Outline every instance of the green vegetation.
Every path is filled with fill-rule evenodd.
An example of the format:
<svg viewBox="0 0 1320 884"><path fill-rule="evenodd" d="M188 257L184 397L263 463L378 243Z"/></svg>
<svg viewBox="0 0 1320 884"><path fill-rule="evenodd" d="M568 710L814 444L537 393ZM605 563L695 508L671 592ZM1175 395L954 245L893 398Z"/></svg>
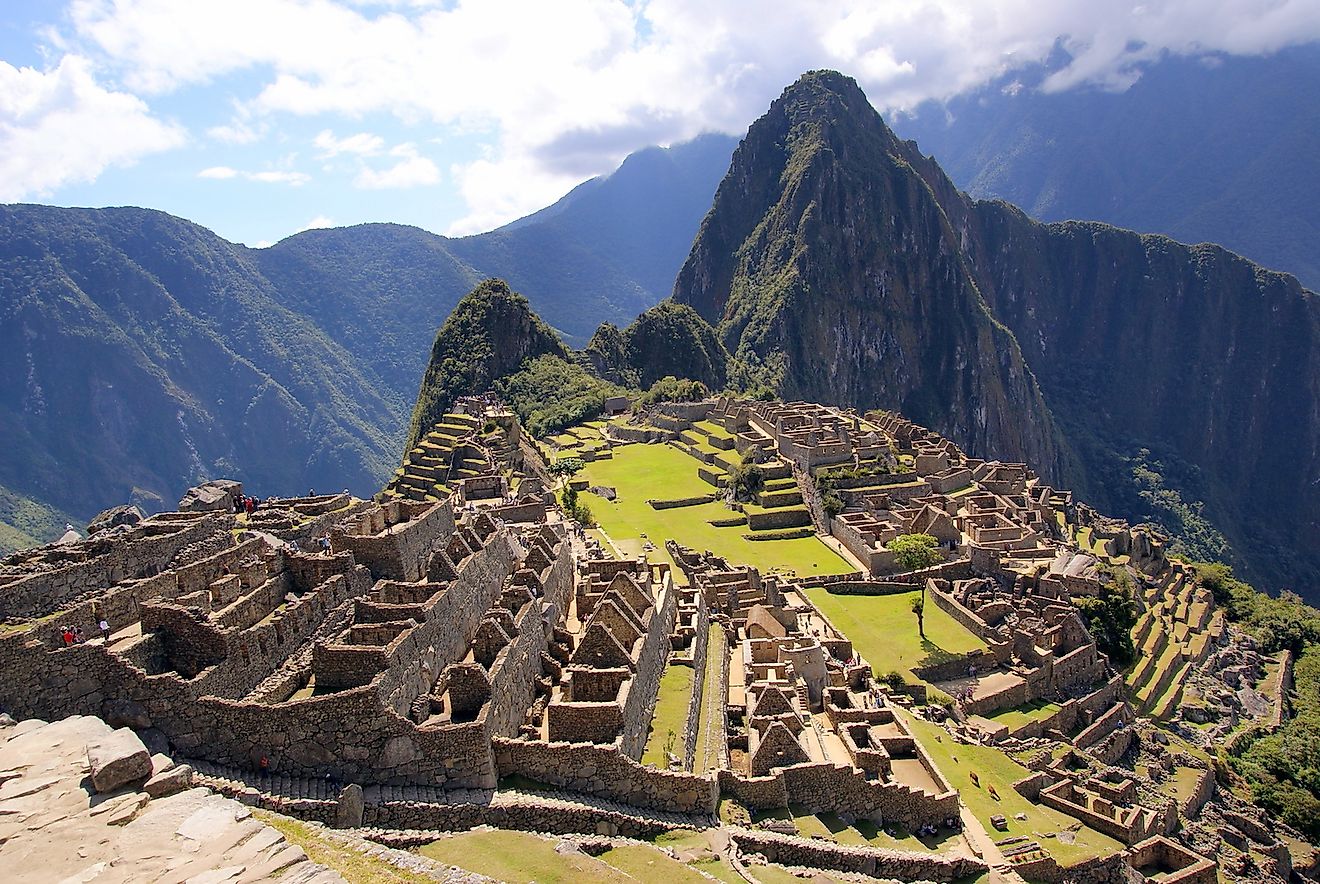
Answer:
<svg viewBox="0 0 1320 884"><path fill-rule="evenodd" d="M1131 663L1135 657L1131 632L1139 617L1139 607L1135 598L1135 589L1125 569L1102 566L1102 582L1099 594L1093 597L1085 596L1074 598L1074 603L1096 642L1098 648L1109 656L1112 662L1121 667Z"/></svg>
<svg viewBox="0 0 1320 884"><path fill-rule="evenodd" d="M627 390L596 378L580 365L557 355L544 355L529 360L519 370L496 382L494 387L504 400L519 416L526 430L534 436L540 437L556 433L582 421L600 415L608 397L627 394Z"/></svg>
<svg viewBox="0 0 1320 884"><path fill-rule="evenodd" d="M596 527L597 524L589 505L581 499L578 491L569 485L561 492L561 503L566 514L572 519L587 528Z"/></svg>
<svg viewBox="0 0 1320 884"><path fill-rule="evenodd" d="M445 837L419 848L419 853L426 857L498 880L519 884L535 881L539 884L610 884L632 880L618 870L597 859L578 853L560 854L555 851L555 842L529 833L505 830L477 830Z"/></svg>
<svg viewBox="0 0 1320 884"><path fill-rule="evenodd" d="M489 279L482 282L457 304L437 333L413 411L407 448L413 447L419 438L448 411L459 397L483 393L495 387L497 381L518 373L527 360L546 355L557 356L566 367L569 354L552 329L533 313L526 298L512 291L502 279ZM506 395L538 391L542 381L553 383L556 375L560 381L566 379L567 369L548 362L534 377L514 387Z"/></svg>
<svg viewBox="0 0 1320 884"><path fill-rule="evenodd" d="M580 457L561 457L548 465L547 469L550 475L558 479L570 479L585 467L585 463Z"/></svg>
<svg viewBox="0 0 1320 884"><path fill-rule="evenodd" d="M641 405L651 405L667 402L695 402L706 398L711 393L705 384L700 381L680 379L670 375L656 381L641 397Z"/></svg>
<svg viewBox="0 0 1320 884"><path fill-rule="evenodd" d="M943 560L938 550L938 540L932 536L922 533L900 535L885 545L894 553L896 562L903 571L911 571L923 569L937 564Z"/></svg>
<svg viewBox="0 0 1320 884"><path fill-rule="evenodd" d="M1124 846L1114 839L1079 824L1075 819L1045 806L1030 803L1012 788L1013 783L1029 775L1030 771L999 750L989 746L956 743L942 727L899 710L897 714L902 716L950 784L958 790L964 803L993 837L999 838L1017 835L1036 840L1064 866L1096 856L1121 851ZM1042 835L1076 828L1076 840L1071 845ZM992 815L1004 815L1008 824L1008 831L1000 834L989 824ZM1000 799L994 799L989 792L990 785L994 787ZM1026 814L1025 822L1014 818L1017 813ZM979 786L972 781L972 772L978 774Z"/></svg>
<svg viewBox="0 0 1320 884"><path fill-rule="evenodd" d="M715 489L696 475L697 461L670 446L637 444L615 447L612 458L588 463L584 472L591 484L614 487L618 495L615 501L595 504L594 518L627 556L640 553L645 539L654 544L653 559L669 560L662 545L667 538L697 550L710 550L735 562L751 564L765 571L792 571L800 575L845 573L853 569L815 536L799 539L756 542L743 539L741 527L716 528L708 520L730 517L730 511L718 502L656 511L645 500L659 496L670 499L711 494Z"/></svg>
<svg viewBox="0 0 1320 884"><path fill-rule="evenodd" d="M429 876L397 867L381 859L358 851L329 839L317 828L289 817L256 808L253 812L254 817L279 831L289 843L301 848L310 860L335 870L350 884L374 884L379 881L391 884L430 884L434 879Z"/></svg>
<svg viewBox="0 0 1320 884"><path fill-rule="evenodd" d="M1167 483L1164 474L1167 468L1146 448L1140 448L1135 457L1130 460L1132 476L1141 498L1153 508L1155 519L1170 530L1175 537L1170 551L1186 558L1213 561L1224 561L1232 558L1233 552L1224 536L1204 515L1205 504L1198 500L1187 501L1178 488ZM1183 488L1191 483L1181 482Z"/></svg>
<svg viewBox="0 0 1320 884"><path fill-rule="evenodd" d="M688 707L694 683L694 670L689 666L671 663L666 668L659 682L657 700L641 762L662 769L668 768L668 752L682 759L684 746L683 739L686 732Z"/></svg>
<svg viewBox="0 0 1320 884"><path fill-rule="evenodd" d="M1047 718L1061 710L1060 704L1041 699L1037 699L1018 706L989 713L985 717L1005 726L1014 731L1027 724Z"/></svg>
<svg viewBox="0 0 1320 884"><path fill-rule="evenodd" d="M51 542L62 534L65 525L71 523L80 524L74 517L0 486L0 557L16 550Z"/></svg>
<svg viewBox="0 0 1320 884"><path fill-rule="evenodd" d="M925 638L912 629L912 602L920 599L920 590L878 596L835 594L818 588L805 590L811 600L852 642L855 649L869 662L877 674L891 671L908 672L914 668L936 663L986 647L982 641L937 606L931 604L924 613Z"/></svg>
<svg viewBox="0 0 1320 884"><path fill-rule="evenodd" d="M750 449L743 454L739 463L727 471L728 486L732 491L734 500L742 502L750 502L759 494L764 485L764 477L762 469L755 461L754 451Z"/></svg>
<svg viewBox="0 0 1320 884"><path fill-rule="evenodd" d="M671 832L656 838L654 844L619 844L594 857L574 852L562 854L555 851L556 841L529 833L507 830L476 830L444 837L421 847L418 852L431 859L513 884L634 884L638 881L665 881L677 884L702 884L707 881L695 868L724 881L738 882L731 869L709 851L705 837L695 832ZM660 845L692 857L691 863L676 860L660 849Z"/></svg>
<svg viewBox="0 0 1320 884"><path fill-rule="evenodd" d="M1320 610L1305 604L1299 596L1286 592L1276 598L1257 592L1234 576L1231 567L1202 563L1194 566L1203 584L1208 587L1228 617L1258 639L1265 654L1287 649L1297 655L1294 666L1295 691L1291 699L1293 717L1274 733L1248 737L1228 759L1232 769L1248 782L1255 801L1312 839L1320 839Z"/></svg>

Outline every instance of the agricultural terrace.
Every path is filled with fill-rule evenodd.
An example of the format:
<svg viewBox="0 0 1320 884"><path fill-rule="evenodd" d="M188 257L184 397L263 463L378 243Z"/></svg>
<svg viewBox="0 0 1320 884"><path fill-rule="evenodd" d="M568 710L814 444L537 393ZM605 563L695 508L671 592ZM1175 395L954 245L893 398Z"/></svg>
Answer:
<svg viewBox="0 0 1320 884"><path fill-rule="evenodd" d="M918 590L879 596L834 594L822 588L805 589L811 602L844 634L852 641L854 647L871 665L877 677L896 670L907 675L915 667L933 664L986 647L980 639L928 600L924 610L925 639L919 635L916 616L911 609L913 600L921 594Z"/></svg>
<svg viewBox="0 0 1320 884"><path fill-rule="evenodd" d="M719 502L657 510L648 505L647 499L673 499L714 494L716 490L697 475L698 462L667 444L633 444L614 447L611 458L589 462L580 476L592 485L614 487L618 497L612 502L593 495L583 495L599 525L625 556L639 554L646 539L656 546L650 558L672 562L663 548L666 538L697 550L708 550L731 561L756 567L763 572L790 572L801 575L849 573L853 568L817 537L754 541L743 538L748 526L715 527L709 523L736 515Z"/></svg>

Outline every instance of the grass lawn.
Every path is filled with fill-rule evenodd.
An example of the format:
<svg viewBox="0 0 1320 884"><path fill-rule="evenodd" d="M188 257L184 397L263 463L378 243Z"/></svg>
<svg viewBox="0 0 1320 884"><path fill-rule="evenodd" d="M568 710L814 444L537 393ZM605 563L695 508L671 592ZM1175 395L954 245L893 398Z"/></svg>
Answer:
<svg viewBox="0 0 1320 884"><path fill-rule="evenodd" d="M672 664L667 666L659 682L658 695L647 741L641 760L642 764L651 764L660 769L667 769L666 745L671 731L674 735L671 750L682 758L687 715L694 679L694 671L690 666Z"/></svg>
<svg viewBox="0 0 1320 884"><path fill-rule="evenodd" d="M707 884L707 879L683 863L650 846L638 844L615 847L600 855L599 860L631 876L638 881L664 881L673 884Z"/></svg>
<svg viewBox="0 0 1320 884"><path fill-rule="evenodd" d="M646 502L647 498L673 499L712 494L716 490L697 476L698 461L669 446L636 444L615 447L613 460L590 461L580 475L593 485L614 486L619 497L613 502L591 495L583 495L598 523L629 554L645 535L656 547L651 559L670 561L662 546L667 538L697 550L710 550L736 564L750 564L764 571L792 571L799 575L845 573L854 569L816 537L767 541L749 541L742 538L747 526L717 528L707 523L712 519L728 518L734 515L719 502L655 511Z"/></svg>
<svg viewBox="0 0 1320 884"><path fill-rule="evenodd" d="M824 589L807 589L808 598L853 642L854 647L872 666L878 676L894 670L906 672L917 666L932 664L967 652L987 647L980 639L928 600L925 610L925 640L919 637L915 615L911 611L912 600L920 595L919 590L884 596L871 596L832 594Z"/></svg>
<svg viewBox="0 0 1320 884"><path fill-rule="evenodd" d="M1043 700L1034 700L1019 706L998 711L985 717L999 724L1007 726L1011 732L1031 722L1038 721L1055 714L1062 708L1059 704Z"/></svg>
<svg viewBox="0 0 1320 884"><path fill-rule="evenodd" d="M1035 840L1064 866L1096 856L1121 851L1124 846L1116 840L1084 826L1076 829L1076 842L1068 844L1046 835L1072 829L1081 825L1076 819L1044 806L1033 804L1014 791L1011 784L1029 775L1030 771L998 750L987 746L954 743L950 734L936 724L916 718L899 709L896 714L902 715L945 777L959 792L963 802L996 840L1012 836L1024 836ZM1008 830L1000 833L990 825L990 817L1001 813L1007 820ZM991 797L987 788L992 784L1000 797L998 801ZM970 774L975 771L982 786L973 785ZM1025 821L1016 820L1014 815L1021 812L1027 816Z"/></svg>
<svg viewBox="0 0 1320 884"><path fill-rule="evenodd" d="M628 874L610 865L583 854L560 855L554 851L555 842L523 832L500 830L481 830L441 838L419 848L419 852L428 858L513 884L523 884L534 881L538 884L614 884L633 880Z"/></svg>

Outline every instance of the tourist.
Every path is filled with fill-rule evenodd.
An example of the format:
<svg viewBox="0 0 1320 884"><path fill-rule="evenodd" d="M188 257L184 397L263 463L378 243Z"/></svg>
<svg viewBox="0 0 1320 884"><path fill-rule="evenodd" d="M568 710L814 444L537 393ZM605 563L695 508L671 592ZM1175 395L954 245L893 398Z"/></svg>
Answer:
<svg viewBox="0 0 1320 884"><path fill-rule="evenodd" d="M83 632L80 626L73 626L74 641L77 643L82 643L84 640Z"/></svg>
<svg viewBox="0 0 1320 884"><path fill-rule="evenodd" d="M62 635L65 646L69 646L73 644L75 639L74 633L70 627L66 625L67 626L62 627Z"/></svg>
<svg viewBox="0 0 1320 884"><path fill-rule="evenodd" d="M255 500L251 497L245 498L245 510L247 515L251 516L255 508Z"/></svg>
<svg viewBox="0 0 1320 884"><path fill-rule="evenodd" d="M107 620L103 615L98 624L99 630L104 641L108 641L110 634L110 628Z"/></svg>

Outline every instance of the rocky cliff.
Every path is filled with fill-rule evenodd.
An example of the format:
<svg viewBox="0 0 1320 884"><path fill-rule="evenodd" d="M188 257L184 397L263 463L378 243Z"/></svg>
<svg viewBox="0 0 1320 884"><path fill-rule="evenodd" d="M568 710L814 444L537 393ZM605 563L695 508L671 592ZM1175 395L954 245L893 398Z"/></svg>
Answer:
<svg viewBox="0 0 1320 884"><path fill-rule="evenodd" d="M715 326L737 361L736 380L745 386L770 385L783 397L895 410L958 440L972 452L1032 461L1044 475L1059 478L1072 469L1072 457L1014 337L988 311L943 202L961 198L935 166L890 132L853 80L832 72L813 72L792 85L751 128L737 151L674 287L674 300L690 305Z"/></svg>

